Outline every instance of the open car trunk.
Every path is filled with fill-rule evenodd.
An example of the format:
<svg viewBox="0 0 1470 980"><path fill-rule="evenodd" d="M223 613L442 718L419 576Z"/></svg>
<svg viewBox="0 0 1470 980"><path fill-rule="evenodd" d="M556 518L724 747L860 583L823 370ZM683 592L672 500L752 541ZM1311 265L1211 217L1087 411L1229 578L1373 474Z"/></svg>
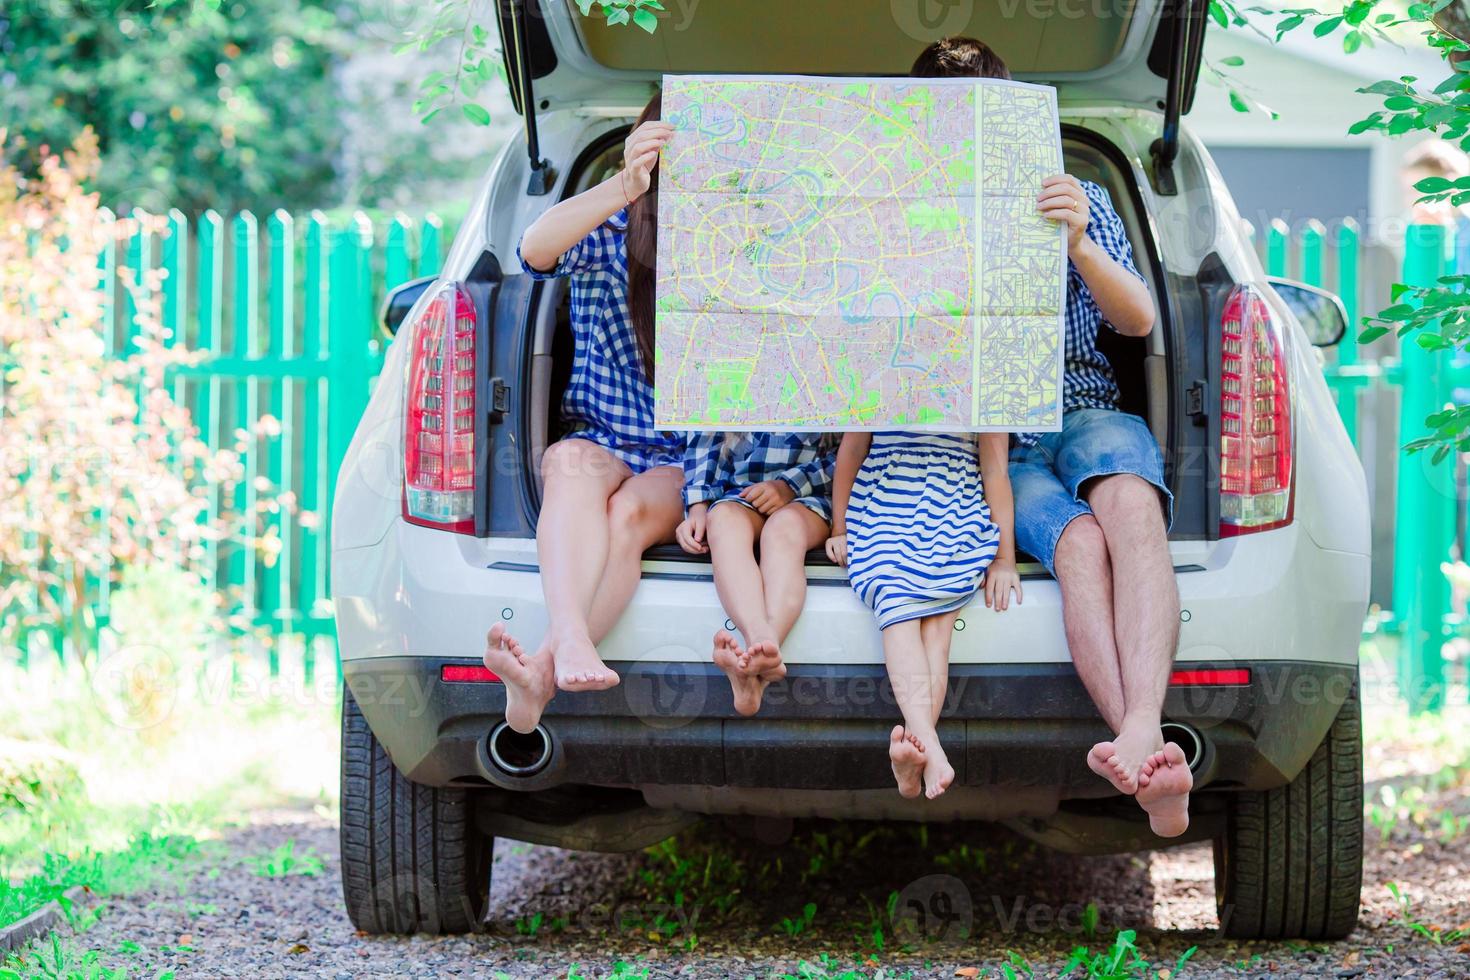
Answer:
<svg viewBox="0 0 1470 980"><path fill-rule="evenodd" d="M940 5L931 21L927 4L904 5L878 0L805 0L795 8L774 0L700 3L657 13L658 28L651 34L630 25L611 26L595 4L591 14L581 15L577 4L544 0L498 0L498 23L513 102L527 119L527 146L533 169L550 168L539 156L535 117L542 111L581 106L643 106L664 73L794 74L872 76L907 74L917 54L927 43L952 34L978 37L997 50L1017 79L1055 86L1061 104L1132 105L1165 111L1158 141L1154 147L1155 181L1162 193L1172 193L1171 165L1177 150L1178 118L1189 111L1197 82L1208 16L1206 0L1108 0L1080 6L994 2Z"/></svg>
<svg viewBox="0 0 1470 980"><path fill-rule="evenodd" d="M1104 328L1099 335L1099 346L1113 366L1122 399L1120 408L1144 418L1170 459L1170 375L1166 365L1170 331L1169 304L1163 299L1168 288L1132 173L1117 150L1097 133L1071 126L1063 126L1063 150L1067 170L1082 179L1095 181L1108 191L1130 237L1137 265L1159 305L1157 328L1146 338L1127 338ZM531 362L526 375L530 378L528 472L536 474L536 505L539 510L540 470L529 463L566 432L559 408L571 371L573 349L567 279L557 279L544 282L535 305L529 312ZM616 130L589 148L566 183L565 196L572 196L597 183L621 166L623 130ZM688 556L671 544L653 549L648 557L706 562L707 556ZM825 555L814 550L807 564L828 564Z"/></svg>

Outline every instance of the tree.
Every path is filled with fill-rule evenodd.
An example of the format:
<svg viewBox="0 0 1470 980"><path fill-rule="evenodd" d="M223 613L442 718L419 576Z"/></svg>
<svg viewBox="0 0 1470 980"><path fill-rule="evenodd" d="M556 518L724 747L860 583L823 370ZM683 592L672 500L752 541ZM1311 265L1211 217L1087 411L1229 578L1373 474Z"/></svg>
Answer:
<svg viewBox="0 0 1470 980"><path fill-rule="evenodd" d="M92 185L105 203L121 210L136 205L155 212L171 206L187 210L317 206L332 199L341 134L342 101L333 74L347 33L330 0L33 0L0 5L0 93L10 134L30 147L22 169L34 175L49 148L67 147L89 125L96 133L102 163Z"/></svg>
<svg viewBox="0 0 1470 980"><path fill-rule="evenodd" d="M1413 133L1437 136L1470 151L1470 75L1459 69L1470 55L1470 17L1456 0L1410 3L1405 10L1390 0L1350 0L1337 9L1238 7L1229 0L1210 0L1210 15L1222 27L1253 27L1247 13L1281 18L1275 25L1275 39L1308 26L1316 37L1326 40L1341 38L1342 49L1349 54L1377 43L1393 43L1396 37L1416 38L1445 61L1445 76L1436 83L1408 75L1373 83L1357 91L1381 97L1383 107L1351 126L1350 134L1378 132L1395 137ZM1372 342L1392 332L1430 351L1470 349L1470 274L1442 276L1434 286L1394 285L1390 306L1365 319L1360 342ZM1436 412L1426 419L1429 434L1404 446L1410 452L1431 450L1436 463L1455 451L1470 452L1470 405L1455 405ZM1470 203L1470 178L1429 177L1414 184L1424 202L1448 201L1457 207ZM1250 111L1246 100L1232 88L1231 103L1240 111Z"/></svg>

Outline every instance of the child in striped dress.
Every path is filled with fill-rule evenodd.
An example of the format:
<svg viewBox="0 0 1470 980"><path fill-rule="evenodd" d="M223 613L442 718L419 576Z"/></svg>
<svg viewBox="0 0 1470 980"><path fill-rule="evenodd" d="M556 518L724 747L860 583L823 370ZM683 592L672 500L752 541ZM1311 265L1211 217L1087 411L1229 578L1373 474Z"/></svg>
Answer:
<svg viewBox="0 0 1470 980"><path fill-rule="evenodd" d="M1008 608L1012 589L1020 602L1021 586L1015 563L1012 497L1008 474L1008 438L1005 433L965 434L889 432L844 434L835 465L832 535L826 546L831 560L848 567L850 583L879 619L888 674L905 723L891 730L889 754L900 795L937 797L948 788L955 774L940 745L936 727L945 698L952 631L959 612L983 586L986 605L999 611Z"/></svg>
<svg viewBox="0 0 1470 980"><path fill-rule="evenodd" d="M740 634L740 641L724 628L715 632L712 658L732 683L735 710L746 717L758 712L765 687L786 675L780 647L800 614L806 596L805 555L823 542L830 532L830 492L834 457L829 438L818 433L691 433L684 458L686 518L676 530L676 540L691 554L711 553L716 588L723 607ZM758 541L761 558L754 556Z"/></svg>

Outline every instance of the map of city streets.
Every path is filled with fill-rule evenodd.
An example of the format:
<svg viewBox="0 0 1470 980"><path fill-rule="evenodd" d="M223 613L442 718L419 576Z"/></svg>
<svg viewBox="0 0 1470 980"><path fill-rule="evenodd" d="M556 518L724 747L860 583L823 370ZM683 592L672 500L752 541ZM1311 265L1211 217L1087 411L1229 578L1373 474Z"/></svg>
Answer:
<svg viewBox="0 0 1470 980"><path fill-rule="evenodd" d="M1064 230L1037 213L1041 178L1062 171L1055 92L1047 87L989 79L843 79L789 76L665 76L662 115L677 127L661 158L656 310L656 422L661 429L786 430L906 429L960 431L1059 429L1066 263Z"/></svg>

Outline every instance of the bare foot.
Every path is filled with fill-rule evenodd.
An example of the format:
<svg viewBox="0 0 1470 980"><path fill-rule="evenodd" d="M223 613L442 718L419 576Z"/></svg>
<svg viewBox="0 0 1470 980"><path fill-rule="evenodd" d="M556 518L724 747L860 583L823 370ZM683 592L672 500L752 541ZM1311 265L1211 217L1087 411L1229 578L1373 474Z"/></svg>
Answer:
<svg viewBox="0 0 1470 980"><path fill-rule="evenodd" d="M1139 775L1145 761L1162 746L1158 723L1131 725L1125 720L1122 730L1113 741L1097 743L1090 752L1088 762L1093 771L1107 778L1119 791L1129 795L1135 794L1140 786Z"/></svg>
<svg viewBox="0 0 1470 980"><path fill-rule="evenodd" d="M757 675L767 683L784 678L787 672L777 642L770 640L754 642L738 660L741 670L748 674Z"/></svg>
<svg viewBox="0 0 1470 980"><path fill-rule="evenodd" d="M1132 795L1137 792L1138 784L1118 761L1114 743L1110 741L1096 743L1088 753L1087 762L1092 771L1106 779L1120 792L1126 795Z"/></svg>
<svg viewBox="0 0 1470 980"><path fill-rule="evenodd" d="M925 796L932 800L943 794L951 784L955 774L936 737L932 746L926 747L926 759L924 767L924 776Z"/></svg>
<svg viewBox="0 0 1470 980"><path fill-rule="evenodd" d="M1145 762L1139 778L1140 787L1135 796L1140 805L1148 814L1151 828L1156 835L1167 838L1181 835L1189 827L1188 798L1192 785L1192 777L1182 750L1176 743L1166 743L1162 750L1151 755Z"/></svg>
<svg viewBox="0 0 1470 980"><path fill-rule="evenodd" d="M617 685L620 681L618 674L606 666L589 639L584 636L579 639L567 641L553 640L549 648L555 668L555 678L557 689L570 692L604 690Z"/></svg>
<svg viewBox="0 0 1470 980"><path fill-rule="evenodd" d="M733 635L722 628L715 634L712 660L724 672L731 683L735 710L744 717L758 713L766 683L759 677L748 674L739 666L744 652Z"/></svg>
<svg viewBox="0 0 1470 980"><path fill-rule="evenodd" d="M924 768L924 747L917 737L906 733L903 725L896 725L891 732L889 753L892 769L900 795L905 798L916 798L923 788L922 779Z"/></svg>
<svg viewBox="0 0 1470 980"><path fill-rule="evenodd" d="M484 665L504 682L507 698L506 719L511 728L523 734L534 730L546 706L554 695L556 688L553 677L551 656L544 652L530 656L526 655L519 642L508 633L504 623L497 622L487 635L487 647L483 659Z"/></svg>

